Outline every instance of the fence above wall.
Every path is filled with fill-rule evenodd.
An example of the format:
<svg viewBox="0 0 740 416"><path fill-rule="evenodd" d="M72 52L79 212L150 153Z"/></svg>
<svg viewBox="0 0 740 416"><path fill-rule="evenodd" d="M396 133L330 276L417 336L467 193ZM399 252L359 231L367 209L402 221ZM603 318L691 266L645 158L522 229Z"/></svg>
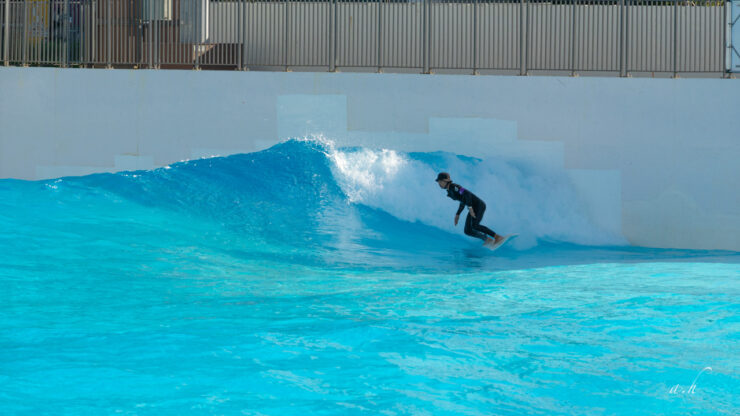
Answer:
<svg viewBox="0 0 740 416"><path fill-rule="evenodd" d="M332 71L345 68L403 69L426 73L437 71L509 71L523 75L537 71L602 72L625 76L635 72L678 74L683 73L724 74L729 67L732 35L728 36L731 14L730 1L574 0L529 1L523 0L388 0L275 1L219 0L0 0L0 55L6 65L38 65L158 68L288 69L301 67Z"/></svg>

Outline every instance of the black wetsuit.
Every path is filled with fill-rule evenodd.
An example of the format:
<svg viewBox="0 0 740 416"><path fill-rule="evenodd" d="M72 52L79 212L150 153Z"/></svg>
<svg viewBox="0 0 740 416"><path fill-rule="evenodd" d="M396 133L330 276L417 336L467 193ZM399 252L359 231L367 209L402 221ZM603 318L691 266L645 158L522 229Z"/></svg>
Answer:
<svg viewBox="0 0 740 416"><path fill-rule="evenodd" d="M447 189L447 196L456 201L461 201L457 212L457 216L461 213L465 206L472 206L475 214L475 219L468 213L466 218L464 231L466 235L472 236L481 239L485 241L488 235L492 238L496 236L495 232L480 224L486 208L486 204L474 194L457 184L450 183Z"/></svg>

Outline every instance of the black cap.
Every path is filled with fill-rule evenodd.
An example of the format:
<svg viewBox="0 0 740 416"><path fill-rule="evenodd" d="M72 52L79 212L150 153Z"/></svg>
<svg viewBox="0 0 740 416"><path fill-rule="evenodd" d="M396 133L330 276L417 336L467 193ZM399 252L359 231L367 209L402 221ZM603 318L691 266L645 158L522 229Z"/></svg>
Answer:
<svg viewBox="0 0 740 416"><path fill-rule="evenodd" d="M444 172L440 172L438 175L436 180L435 181L445 180L449 180L450 179L450 175L448 173Z"/></svg>

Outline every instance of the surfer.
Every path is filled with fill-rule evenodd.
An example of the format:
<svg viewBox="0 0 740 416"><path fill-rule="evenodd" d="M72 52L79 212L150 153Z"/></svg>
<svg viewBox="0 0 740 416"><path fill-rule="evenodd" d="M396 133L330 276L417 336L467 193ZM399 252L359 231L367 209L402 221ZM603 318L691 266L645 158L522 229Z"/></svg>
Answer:
<svg viewBox="0 0 740 416"><path fill-rule="evenodd" d="M452 199L460 202L454 221L455 227L458 223L460 214L466 205L469 210L466 218L464 230L464 234L483 240L485 246L493 246L505 239L487 227L480 224L486 208L486 204L473 193L459 185L452 182L449 174L445 172L438 173L436 181L441 188L447 190L447 196Z"/></svg>

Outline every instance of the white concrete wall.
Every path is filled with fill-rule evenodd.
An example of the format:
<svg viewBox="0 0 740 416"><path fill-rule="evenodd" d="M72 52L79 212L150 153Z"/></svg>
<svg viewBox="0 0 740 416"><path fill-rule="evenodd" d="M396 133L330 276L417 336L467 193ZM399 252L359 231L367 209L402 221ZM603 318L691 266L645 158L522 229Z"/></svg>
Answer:
<svg viewBox="0 0 740 416"><path fill-rule="evenodd" d="M608 230L620 232L633 244L646 246L740 250L740 125L736 113L740 99L740 81L715 79L644 79L375 74L49 69L37 68L0 68L0 178L37 179L104 171L146 169L196 157L255 151L290 137L321 133L339 143L422 151L443 150L472 155L501 155L529 160L567 172L589 209L593 220Z"/></svg>

